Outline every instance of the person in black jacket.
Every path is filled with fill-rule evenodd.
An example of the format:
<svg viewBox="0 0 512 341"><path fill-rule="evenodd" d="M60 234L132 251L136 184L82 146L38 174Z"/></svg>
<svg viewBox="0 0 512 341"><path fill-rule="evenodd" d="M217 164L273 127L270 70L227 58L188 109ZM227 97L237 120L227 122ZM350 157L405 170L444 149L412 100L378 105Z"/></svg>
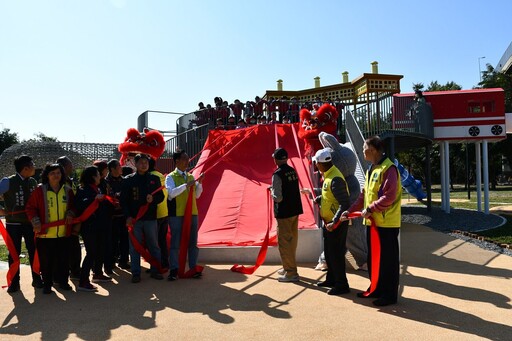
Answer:
<svg viewBox="0 0 512 341"><path fill-rule="evenodd" d="M126 226L126 220L119 202L122 186L124 180L123 175L123 169L118 160L113 159L108 162L108 174L105 179L107 184L107 195L117 200L112 215L112 264L118 263L118 267L122 269L131 269L128 263L129 255L129 241L128 232Z"/></svg>
<svg viewBox="0 0 512 341"><path fill-rule="evenodd" d="M282 148L277 148L272 155L277 168L272 176L271 194L274 202L274 212L277 222L278 245L283 267L279 272L278 282L299 282L299 277L296 262L296 252L298 240L298 216L303 213L297 172L287 164L288 154L286 150Z"/></svg>
<svg viewBox="0 0 512 341"><path fill-rule="evenodd" d="M127 226L132 229L135 238L141 245L144 237L146 247L155 260L160 261L161 257L160 249L158 243L157 210L157 204L164 200L164 195L160 188L160 179L156 176L149 173L149 157L144 154L137 154L134 159L137 171L126 177L123 183L120 200L126 220ZM140 266L140 256L130 238L130 252L132 279L132 283L136 283L140 282L141 267ZM151 277L160 280L164 278L153 265L151 268ZM140 209L148 203L147 211L137 221L136 218Z"/></svg>
<svg viewBox="0 0 512 341"><path fill-rule="evenodd" d="M88 166L82 173L80 179L81 185L78 189L75 199L75 204L78 214L82 214L95 200L99 200L99 206L86 221L82 222L80 231L86 250L86 255L82 263L79 285L76 290L93 292L98 290L95 286L90 283L90 271L94 267L93 282L104 282L111 281L110 277L103 274L102 267L104 256L105 229L110 228L109 219L109 211L108 202L104 200L104 194L98 186L100 183L100 175L97 166Z"/></svg>

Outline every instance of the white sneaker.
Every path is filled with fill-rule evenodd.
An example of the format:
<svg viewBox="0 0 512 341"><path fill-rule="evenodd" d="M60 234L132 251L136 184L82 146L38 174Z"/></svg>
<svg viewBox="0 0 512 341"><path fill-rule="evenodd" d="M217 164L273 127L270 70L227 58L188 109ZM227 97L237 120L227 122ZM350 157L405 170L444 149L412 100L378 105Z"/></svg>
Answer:
<svg viewBox="0 0 512 341"><path fill-rule="evenodd" d="M286 274L286 270L285 272L284 268L282 268L278 270L277 273L278 275L282 275L281 276Z"/></svg>
<svg viewBox="0 0 512 341"><path fill-rule="evenodd" d="M300 280L298 275L293 276L289 277L286 276L286 275L282 275L278 277L278 281L281 282L299 282Z"/></svg>
<svg viewBox="0 0 512 341"><path fill-rule="evenodd" d="M315 270L324 271L328 269L327 265L325 261L321 261L323 262L319 262L315 268Z"/></svg>

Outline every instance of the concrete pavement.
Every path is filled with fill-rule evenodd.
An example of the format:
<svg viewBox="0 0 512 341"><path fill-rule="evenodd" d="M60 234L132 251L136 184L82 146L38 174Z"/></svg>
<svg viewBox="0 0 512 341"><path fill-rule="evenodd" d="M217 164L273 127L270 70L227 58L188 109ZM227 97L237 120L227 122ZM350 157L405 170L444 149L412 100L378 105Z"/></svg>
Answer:
<svg viewBox="0 0 512 341"><path fill-rule="evenodd" d="M229 271L231 264L207 264L202 280L182 279L175 282L157 281L145 276L140 284L131 284L129 273L117 269L114 283L102 284L99 293L69 292L61 291L55 295L44 295L30 286L28 266L22 269L22 291L11 295L4 290L0 292L0 338L4 340L27 339L62 340L69 339L102 340L152 339L156 338L194 340L313 340L438 340L442 339L461 340L483 339L512 340L512 258L481 249L474 245L419 225L404 224L402 229L401 296L397 305L379 308L373 307L370 299L357 298L355 293L365 290L369 283L366 272L349 270L348 277L352 293L334 298L313 284L324 278L325 273L313 270L314 264L304 264L299 268L301 283L277 283L277 265L263 265L252 275L244 275ZM0 279L4 285L6 270L0 270Z"/></svg>

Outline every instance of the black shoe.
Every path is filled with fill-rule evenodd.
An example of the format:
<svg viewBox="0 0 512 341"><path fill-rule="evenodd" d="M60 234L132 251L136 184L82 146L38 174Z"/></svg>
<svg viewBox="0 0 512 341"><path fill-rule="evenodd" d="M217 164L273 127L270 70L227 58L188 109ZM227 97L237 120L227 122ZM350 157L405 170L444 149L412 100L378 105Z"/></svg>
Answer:
<svg viewBox="0 0 512 341"><path fill-rule="evenodd" d="M142 280L141 279L140 275L133 275L131 281L133 283L138 283Z"/></svg>
<svg viewBox="0 0 512 341"><path fill-rule="evenodd" d="M170 270L170 272L167 278L169 282L170 281L174 281L178 279L178 273L177 269L172 269L174 270Z"/></svg>
<svg viewBox="0 0 512 341"><path fill-rule="evenodd" d="M196 279L200 279L202 276L202 272L195 272L192 276L192 278Z"/></svg>
<svg viewBox="0 0 512 341"><path fill-rule="evenodd" d="M145 273L151 273L151 269L147 269L146 268Z"/></svg>
<svg viewBox="0 0 512 341"><path fill-rule="evenodd" d="M376 300L375 300L372 302L374 306L386 306L396 304L397 301L396 300L392 300L385 298L380 298Z"/></svg>
<svg viewBox="0 0 512 341"><path fill-rule="evenodd" d="M346 288L334 287L330 289L327 292L328 295L340 295L350 293L350 289L348 287Z"/></svg>
<svg viewBox="0 0 512 341"><path fill-rule="evenodd" d="M60 289L68 291L73 289L72 288L67 282L66 282L62 283L60 283L59 286Z"/></svg>
<svg viewBox="0 0 512 341"><path fill-rule="evenodd" d="M107 275L113 275L114 274L112 269L106 269L105 272Z"/></svg>
<svg viewBox="0 0 512 341"><path fill-rule="evenodd" d="M53 287L44 287L43 290L43 294L51 294L53 293L52 288Z"/></svg>
<svg viewBox="0 0 512 341"><path fill-rule="evenodd" d="M323 281L317 282L316 286L317 285L319 287L332 287L336 284L332 282L330 282L326 280L327 281Z"/></svg>
<svg viewBox="0 0 512 341"><path fill-rule="evenodd" d="M163 280L163 276L159 273L155 272L153 274L152 272L150 277L157 280Z"/></svg>
<svg viewBox="0 0 512 341"><path fill-rule="evenodd" d="M32 282L32 286L35 288L39 288L39 289L44 287L44 285L41 279L36 277L37 278L34 278Z"/></svg>
<svg viewBox="0 0 512 341"><path fill-rule="evenodd" d="M20 286L19 283L10 283L12 284L8 287L7 292L10 293L14 293L20 290Z"/></svg>

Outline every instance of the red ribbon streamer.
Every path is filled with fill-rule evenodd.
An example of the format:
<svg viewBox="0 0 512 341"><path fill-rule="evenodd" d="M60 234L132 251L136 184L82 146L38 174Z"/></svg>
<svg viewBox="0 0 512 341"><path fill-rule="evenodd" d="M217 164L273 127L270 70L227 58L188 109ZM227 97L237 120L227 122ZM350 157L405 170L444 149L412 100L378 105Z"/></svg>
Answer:
<svg viewBox="0 0 512 341"><path fill-rule="evenodd" d="M95 199L84 211L80 216L73 219L72 224L66 224L66 220L61 220L50 223L42 224L41 231L34 236L34 246L35 244L34 258L32 266L32 271L35 273L40 274L40 262L38 253L36 245L37 245L37 235L45 234L48 228L65 224L66 226L66 237L71 236L71 229L73 224L81 223L89 219L92 214L96 211L99 206L100 199ZM119 201L112 197L108 196L103 197L113 205L114 205Z"/></svg>
<svg viewBox="0 0 512 341"><path fill-rule="evenodd" d="M6 276L7 282L7 286L2 286L3 289L11 285L13 279L18 270L19 270L20 262L19 256L12 240L1 220L0 221L0 232L7 247L10 255L14 262L10 265Z"/></svg>
<svg viewBox="0 0 512 341"><path fill-rule="evenodd" d="M136 217L133 221L132 226L127 226L129 234L129 236L134 248L150 265L155 267L160 273L164 273L168 271L168 268L163 268L161 264L161 260L153 257L150 253L137 239L134 234L133 229L134 226L137 221L144 216L148 209L150 203L147 203L140 207ZM160 191L166 187L162 186L157 189L150 194L153 195L159 191Z"/></svg>
<svg viewBox="0 0 512 341"><path fill-rule="evenodd" d="M362 294L367 297L374 293L377 287L379 279L380 265L380 261L381 245L377 227L373 218L370 215L369 220L371 221L370 230L371 257L370 288ZM361 212L353 212L348 215L349 219L361 217L362 216Z"/></svg>
<svg viewBox="0 0 512 341"><path fill-rule="evenodd" d="M180 245L180 248L178 254L178 266L179 264L178 273L179 278L189 278L193 277L196 273L202 273L204 267L197 265L185 272L185 266L187 257L188 247L190 239L190 233L192 218L193 194L195 193L194 186L190 188L185 209L182 226Z"/></svg>
<svg viewBox="0 0 512 341"><path fill-rule="evenodd" d="M270 206L270 192L268 192L267 201L268 217L266 234L257 257L256 262L254 266L244 267L246 266L236 264L232 266L231 271L240 273L245 274L252 274L264 263L266 256L268 248L269 240L269 235L272 223L272 216Z"/></svg>

